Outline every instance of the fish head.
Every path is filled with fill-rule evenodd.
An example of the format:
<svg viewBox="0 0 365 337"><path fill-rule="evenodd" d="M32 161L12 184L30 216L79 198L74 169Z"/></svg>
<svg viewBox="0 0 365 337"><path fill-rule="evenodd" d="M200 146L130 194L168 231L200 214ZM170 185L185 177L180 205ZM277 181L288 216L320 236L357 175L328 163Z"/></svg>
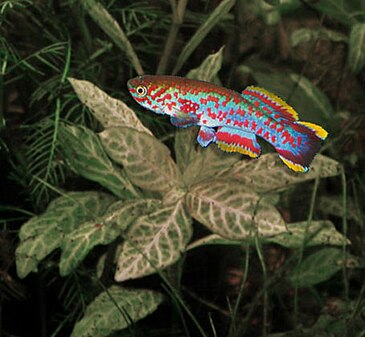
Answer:
<svg viewBox="0 0 365 337"><path fill-rule="evenodd" d="M131 79L127 82L127 86L130 93L134 100L143 107L152 111L159 114L164 114L163 107L158 101L153 93L158 85L154 80L154 76L144 75L146 76L139 76Z"/></svg>

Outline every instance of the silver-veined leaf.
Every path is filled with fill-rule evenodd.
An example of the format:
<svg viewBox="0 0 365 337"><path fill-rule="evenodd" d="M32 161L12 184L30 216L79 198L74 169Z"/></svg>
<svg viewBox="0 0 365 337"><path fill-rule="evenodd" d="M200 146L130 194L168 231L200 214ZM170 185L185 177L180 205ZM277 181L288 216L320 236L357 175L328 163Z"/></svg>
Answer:
<svg viewBox="0 0 365 337"><path fill-rule="evenodd" d="M124 234L126 230L133 222L137 218L141 215L153 210L162 203L158 200L148 199L138 199L140 200L118 201L110 206L103 216L98 217L97 219L80 224L77 228L66 235L61 246L62 252L60 260L60 272L61 276L66 276L80 263L95 246L101 244L105 245L115 240L119 235Z"/></svg>
<svg viewBox="0 0 365 337"><path fill-rule="evenodd" d="M288 248L299 248L305 246L327 245L340 246L350 244L350 242L347 238L337 231L332 222L323 220L325 221L312 221L309 227L307 227L307 222L288 223L287 226L288 231L274 236L261 239L265 242L275 243ZM240 241L236 240L228 240L217 234L213 234L204 237L192 243L188 246L188 250L207 245L232 245L253 244L255 243L253 239Z"/></svg>
<svg viewBox="0 0 365 337"><path fill-rule="evenodd" d="M215 179L210 179L197 184L191 187L186 196L186 201L191 215L215 233L232 240L243 240L257 235L265 237L274 235L288 231L280 214L275 207L266 202L250 189L241 184L231 180Z"/></svg>
<svg viewBox="0 0 365 337"><path fill-rule="evenodd" d="M160 192L168 191L174 187L178 187L183 185L180 173L176 165L171 156L168 148L154 137L144 133L142 133L130 128L117 127L107 129L100 134L101 141L106 151L111 158L118 163L123 164L125 170L130 180L136 185L142 188L153 191Z"/></svg>
<svg viewBox="0 0 365 337"><path fill-rule="evenodd" d="M112 286L95 298L93 302L89 304L83 317L74 327L71 337L104 337L109 335L115 331L124 329L150 314L156 310L158 306L163 300L162 294L150 290L138 289L127 289L116 286Z"/></svg>
<svg viewBox="0 0 365 337"><path fill-rule="evenodd" d="M122 281L136 278L148 275L156 272L176 262L180 257L191 237L192 233L192 221L184 206L183 202L181 201L173 205L166 206L150 214L142 216L133 224L126 235L126 239L122 247L121 255L119 257L117 270L115 276L116 281Z"/></svg>
<svg viewBox="0 0 365 337"><path fill-rule="evenodd" d="M69 164L79 175L96 182L108 189L120 198L125 199L136 197L139 193L129 180L124 171L114 165L106 154L97 135L87 128L82 126L71 126L64 124L59 127L60 144Z"/></svg>
<svg viewBox="0 0 365 337"><path fill-rule="evenodd" d="M81 223L96 218L105 212L106 208L114 201L114 198L107 194L94 192L73 192L52 201L45 212L38 216L33 217L22 226L19 233L20 243L16 251L16 264L18 276L23 279L31 272L37 271L38 263L54 250L62 245L65 235L73 230Z"/></svg>
<svg viewBox="0 0 365 337"><path fill-rule="evenodd" d="M265 154L256 160L243 160L234 165L232 169L227 172L227 175L236 179L243 183L246 187L261 193L265 193L271 191L283 190L294 184L314 179L318 177L322 178L339 175L341 171L341 165L336 161L330 158L320 154L317 154L312 163L308 172L304 174L299 174L292 171L284 165L276 153L268 153L270 154Z"/></svg>
<svg viewBox="0 0 365 337"><path fill-rule="evenodd" d="M82 103L88 107L92 112L97 120L106 128L122 126L133 128L141 132L151 134L151 131L145 127L143 125L136 115L133 110L120 100L111 97L91 82L83 80L79 80L72 78L68 78L68 79Z"/></svg>

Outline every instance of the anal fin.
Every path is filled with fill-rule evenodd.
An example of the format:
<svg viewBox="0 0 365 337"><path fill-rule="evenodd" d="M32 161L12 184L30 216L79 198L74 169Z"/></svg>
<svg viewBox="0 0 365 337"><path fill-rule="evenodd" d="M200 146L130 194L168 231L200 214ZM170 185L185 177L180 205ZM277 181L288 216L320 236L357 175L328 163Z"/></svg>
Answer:
<svg viewBox="0 0 365 337"><path fill-rule="evenodd" d="M249 156L252 158L256 158L260 156L261 152L261 148L256 139L255 134L238 129L226 127L219 127L216 133L216 142L219 148L224 151L229 152L238 152Z"/></svg>

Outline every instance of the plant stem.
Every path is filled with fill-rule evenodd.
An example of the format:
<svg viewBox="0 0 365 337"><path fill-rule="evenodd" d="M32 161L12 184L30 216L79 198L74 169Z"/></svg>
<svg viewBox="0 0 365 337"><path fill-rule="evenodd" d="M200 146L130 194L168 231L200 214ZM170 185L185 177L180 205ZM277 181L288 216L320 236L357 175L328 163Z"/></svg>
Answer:
<svg viewBox="0 0 365 337"><path fill-rule="evenodd" d="M172 10L172 23L170 29L164 48L159 64L157 69L156 74L164 74L168 66L170 56L176 43L177 35L184 18L185 10L188 0L179 0L178 4L176 4L176 0L169 0Z"/></svg>

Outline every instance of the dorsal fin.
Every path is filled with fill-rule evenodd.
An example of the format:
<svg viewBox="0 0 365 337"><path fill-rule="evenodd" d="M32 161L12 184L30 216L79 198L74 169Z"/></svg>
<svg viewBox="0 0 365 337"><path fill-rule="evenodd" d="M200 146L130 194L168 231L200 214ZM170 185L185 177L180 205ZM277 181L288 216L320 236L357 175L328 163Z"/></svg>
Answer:
<svg viewBox="0 0 365 337"><path fill-rule="evenodd" d="M298 115L296 111L289 105L283 100L279 97L262 88L257 87L253 86L249 86L242 92L242 96L261 110L264 110L265 112L270 114L272 118L278 121L282 121L285 120L289 122L293 122L298 120Z"/></svg>

